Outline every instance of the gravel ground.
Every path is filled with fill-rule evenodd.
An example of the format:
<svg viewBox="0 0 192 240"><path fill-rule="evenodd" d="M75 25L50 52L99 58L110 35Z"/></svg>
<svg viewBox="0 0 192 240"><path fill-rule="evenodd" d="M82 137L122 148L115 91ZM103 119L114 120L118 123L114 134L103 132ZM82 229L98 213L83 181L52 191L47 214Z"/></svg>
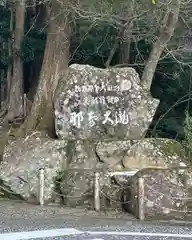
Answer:
<svg viewBox="0 0 192 240"><path fill-rule="evenodd" d="M16 218L31 219L37 219L43 217L44 219L57 218L59 217L76 218L85 216L95 218L103 218L103 219L107 218L118 219L133 220L136 218L131 215L126 213L119 212L114 210L111 210L107 212L97 212L92 210L88 210L80 207L76 208L63 207L63 206L51 204L47 206L42 206L30 204L20 201L14 200L16 201L6 201L0 200L0 217L3 218L11 218L18 219Z"/></svg>
<svg viewBox="0 0 192 240"><path fill-rule="evenodd" d="M83 240L110 240L114 239L123 240L130 240L145 239L156 240L185 239L184 235L179 237L173 235L169 237L170 236L131 236L125 235L117 236L114 234L109 235L102 233L93 236L93 232L104 231L121 232L121 234L130 233L130 232L143 233L180 234L184 234L191 237L187 239L192 239L192 224L168 222L140 222L130 215L121 213L119 216L117 212L113 211L105 213L97 213L93 211L88 211L80 208L74 209L55 206L46 206L42 207L37 205L31 205L26 203L15 201L0 201L0 240L15 240L16 238L12 237L7 238L3 237L2 233L21 232L25 231L46 230L64 228L74 228L84 233L76 236L70 236L39 238L37 239L54 240L60 239ZM87 233L91 230L91 234Z"/></svg>

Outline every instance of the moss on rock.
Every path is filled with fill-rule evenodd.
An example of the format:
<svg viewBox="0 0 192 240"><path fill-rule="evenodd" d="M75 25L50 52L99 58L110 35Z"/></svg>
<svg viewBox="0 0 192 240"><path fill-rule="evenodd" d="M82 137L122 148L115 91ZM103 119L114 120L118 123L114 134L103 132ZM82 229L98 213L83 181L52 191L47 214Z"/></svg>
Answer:
<svg viewBox="0 0 192 240"><path fill-rule="evenodd" d="M168 139L156 138L151 140L153 142L155 147L158 146L159 150L169 157L171 156L171 157L176 155L183 159L187 160L187 155L186 157L185 152L183 146L177 141L172 139Z"/></svg>

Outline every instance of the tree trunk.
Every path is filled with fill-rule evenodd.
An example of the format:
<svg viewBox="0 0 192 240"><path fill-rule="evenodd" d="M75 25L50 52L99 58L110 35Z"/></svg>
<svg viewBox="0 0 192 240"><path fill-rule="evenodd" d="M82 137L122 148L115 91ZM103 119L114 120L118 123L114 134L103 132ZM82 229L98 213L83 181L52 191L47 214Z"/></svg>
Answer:
<svg viewBox="0 0 192 240"><path fill-rule="evenodd" d="M15 119L13 118L23 116L23 64L20 56L21 52L21 46L24 36L24 29L25 9L25 0L19 0L21 1L16 1L16 7L15 12L16 10L16 19L15 36L14 43L13 64L13 74L11 87L10 92L8 110L8 114L7 116L8 120Z"/></svg>
<svg viewBox="0 0 192 240"><path fill-rule="evenodd" d="M144 89L145 88L149 93L151 86L152 82L158 62L164 50L174 33L178 20L180 8L180 0L176 0L173 4L174 5L166 17L166 19L165 24L162 24L161 29L160 29L158 38L154 43L148 60L147 60L141 80L141 83Z"/></svg>
<svg viewBox="0 0 192 240"><path fill-rule="evenodd" d="M121 34L122 36L123 26L119 31L118 35L117 35L113 46L110 51L107 61L105 63L105 67L108 68L109 68L112 60L116 51L117 51L119 45L120 39Z"/></svg>
<svg viewBox="0 0 192 240"><path fill-rule="evenodd" d="M132 35L133 21L129 21L131 22L127 25L122 33L120 47L119 52L120 50L120 58L119 63L122 64L129 64L130 52L131 43L132 39Z"/></svg>
<svg viewBox="0 0 192 240"><path fill-rule="evenodd" d="M12 75L13 65L11 60L8 65L6 77L7 79L6 87L4 87L4 97L3 102L4 100L3 107L3 108L0 114L0 118L6 115L7 114L8 106L10 95L10 90L12 79ZM12 56L12 49L14 36L13 31L13 10L14 9L10 8L10 15L9 32L8 46L8 50L9 62Z"/></svg>
<svg viewBox="0 0 192 240"><path fill-rule="evenodd" d="M54 133L54 113L53 102L54 96L59 80L64 78L67 72L69 60L70 42L70 29L68 15L70 14L67 12L63 13L63 6L55 0L52 3L51 19L49 24L49 28L46 46L45 49L44 58L41 71L39 83L31 111L21 128L19 132L20 136L23 132L25 136L35 130L39 130L47 133L52 136ZM60 10L62 12L59 14Z"/></svg>
<svg viewBox="0 0 192 240"><path fill-rule="evenodd" d="M29 79L28 78L29 87L29 91L27 92L27 96L29 100L34 101L34 99L38 85L41 69L42 68L43 56L40 56L33 60L33 61L30 68ZM40 32L45 32L45 28L47 32L48 18L50 14L49 15L48 7L42 2L43 3L38 3L36 7L36 17L37 19L35 25L35 29ZM35 0L31 0L33 1Z"/></svg>
<svg viewBox="0 0 192 240"><path fill-rule="evenodd" d="M14 9L10 8L10 32L8 44L9 58L10 60L12 56L13 37L14 39L13 32L13 10ZM13 68L12 62L9 62L8 68L7 71L7 92L6 99L7 103L9 102L10 90L12 79L12 69L13 71L12 66Z"/></svg>
<svg viewBox="0 0 192 240"><path fill-rule="evenodd" d="M132 32L133 22L134 18L130 18L124 23L122 23L122 27L120 28L115 40L113 47L111 48L109 56L106 62L105 63L105 67L107 68L109 67L116 52L118 49L120 52L120 57L119 64L128 64L129 60L130 50L131 40L131 36Z"/></svg>

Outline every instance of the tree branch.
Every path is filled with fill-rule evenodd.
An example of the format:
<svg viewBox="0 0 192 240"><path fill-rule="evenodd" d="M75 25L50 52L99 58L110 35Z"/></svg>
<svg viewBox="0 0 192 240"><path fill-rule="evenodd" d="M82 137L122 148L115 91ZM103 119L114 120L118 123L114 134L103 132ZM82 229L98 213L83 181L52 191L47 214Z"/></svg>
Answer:
<svg viewBox="0 0 192 240"><path fill-rule="evenodd" d="M148 91L150 91L150 89L154 75L158 62L164 50L174 33L178 20L180 9L180 4L181 6L180 0L175 0L175 4L174 2L171 11L170 9L167 16L166 14L164 19L163 19L161 27L160 27L158 39L154 42L150 55L146 63L143 74L141 79L141 83L143 87L144 88Z"/></svg>

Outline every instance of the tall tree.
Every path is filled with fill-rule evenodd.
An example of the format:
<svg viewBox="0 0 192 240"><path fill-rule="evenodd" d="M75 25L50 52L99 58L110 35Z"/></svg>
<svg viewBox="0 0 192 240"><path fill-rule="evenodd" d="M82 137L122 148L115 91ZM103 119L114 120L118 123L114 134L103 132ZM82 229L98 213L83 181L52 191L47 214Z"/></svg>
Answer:
<svg viewBox="0 0 192 240"><path fill-rule="evenodd" d="M12 82L9 94L8 112L7 117L8 119L12 119L16 117L20 117L23 116L23 64L21 58L21 47L24 37L24 31L25 11L25 0L20 0L15 2L15 30L14 39L13 60L13 69Z"/></svg>
<svg viewBox="0 0 192 240"><path fill-rule="evenodd" d="M131 44L132 40L132 35L133 21L130 21L123 30L121 37L120 46L119 51L120 49L120 64L124 64L129 63L130 53Z"/></svg>
<svg viewBox="0 0 192 240"><path fill-rule="evenodd" d="M8 50L9 58L10 60L12 56L13 37L13 9L14 8L10 7L10 22L9 31L10 31L8 43ZM13 66L12 65L12 61L11 63L9 59L9 61L7 72L7 88L6 99L8 103L9 101L10 94L10 90L12 79L12 70Z"/></svg>
<svg viewBox="0 0 192 240"><path fill-rule="evenodd" d="M155 71L158 63L163 52L174 33L176 26L177 25L180 11L181 4L181 0L173 0L171 4L171 8L168 8L168 10L165 14L165 16L161 24L159 31L159 35L157 36L157 40L153 43L151 52L145 66L144 71L142 75L142 83L143 87L150 91L151 86Z"/></svg>
<svg viewBox="0 0 192 240"><path fill-rule="evenodd" d="M70 26L70 12L68 6L57 0L53 0L51 4L51 11L49 23L49 27L48 34L42 67L40 75L39 83L32 107L31 111L24 123L21 127L19 133L27 134L37 129L44 131L51 135L54 134L54 111L53 104L55 92L60 79L63 80L67 72L69 60L70 42L71 31Z"/></svg>

